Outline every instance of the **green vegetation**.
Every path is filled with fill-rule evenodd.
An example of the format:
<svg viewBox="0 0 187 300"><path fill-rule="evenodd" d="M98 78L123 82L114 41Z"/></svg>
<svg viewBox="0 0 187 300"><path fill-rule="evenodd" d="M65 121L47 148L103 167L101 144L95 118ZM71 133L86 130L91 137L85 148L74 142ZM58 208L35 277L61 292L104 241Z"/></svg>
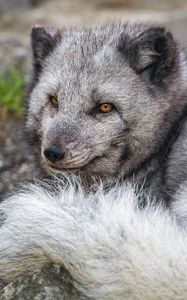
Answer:
<svg viewBox="0 0 187 300"><path fill-rule="evenodd" d="M25 75L23 70L17 70L16 68L12 68L0 74L0 109L1 113L9 113L9 112L21 115L24 111L24 107L25 89L26 84Z"/></svg>

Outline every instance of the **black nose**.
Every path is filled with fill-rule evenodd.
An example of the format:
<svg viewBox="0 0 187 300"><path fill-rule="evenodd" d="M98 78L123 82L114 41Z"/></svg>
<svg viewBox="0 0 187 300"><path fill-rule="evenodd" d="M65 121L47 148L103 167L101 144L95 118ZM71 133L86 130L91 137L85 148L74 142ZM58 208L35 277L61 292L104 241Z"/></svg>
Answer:
<svg viewBox="0 0 187 300"><path fill-rule="evenodd" d="M44 154L47 159L53 162L53 163L63 159L65 155L65 153L61 148L61 147L57 145L53 145L49 147L44 150Z"/></svg>

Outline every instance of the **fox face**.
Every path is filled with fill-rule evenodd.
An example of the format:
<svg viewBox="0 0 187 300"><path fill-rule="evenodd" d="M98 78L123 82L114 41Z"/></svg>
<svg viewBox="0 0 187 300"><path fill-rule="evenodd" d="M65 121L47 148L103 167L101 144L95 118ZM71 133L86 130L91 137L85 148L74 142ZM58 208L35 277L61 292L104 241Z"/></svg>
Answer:
<svg viewBox="0 0 187 300"><path fill-rule="evenodd" d="M69 171L89 176L98 176L102 178L113 178L128 177L144 166L156 156L162 156L169 139L181 116L181 111L185 104L182 95L184 89L180 67L180 55L172 35L163 27L152 27L144 25L133 25L121 24L91 29L69 29L59 30L52 28L34 27L32 31L32 40L34 67L34 74L31 92L29 96L26 125L28 136L42 166L48 173Z"/></svg>

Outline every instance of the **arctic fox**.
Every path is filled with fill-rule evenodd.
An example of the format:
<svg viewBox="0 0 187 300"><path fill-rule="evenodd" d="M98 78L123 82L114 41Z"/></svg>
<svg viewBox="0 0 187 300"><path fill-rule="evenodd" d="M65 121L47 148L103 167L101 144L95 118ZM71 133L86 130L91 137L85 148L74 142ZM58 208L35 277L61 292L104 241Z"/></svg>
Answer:
<svg viewBox="0 0 187 300"><path fill-rule="evenodd" d="M61 31L49 28L34 27L32 31L32 41L34 61L34 75L31 94L28 100L28 106L26 126L31 143L45 172L50 174L67 170L80 175L84 180L89 182L91 177L100 177L104 183L131 178L135 181L143 182L145 187L151 188L152 192L165 200L168 205L171 196L186 177L187 172L186 155L187 148L186 135L187 89L187 62L185 55L168 30L163 27L144 25L118 24L90 29L65 29Z"/></svg>
<svg viewBox="0 0 187 300"><path fill-rule="evenodd" d="M146 25L114 24L110 26L97 27L92 29L77 28L60 30L35 26L32 31L32 41L34 64L34 77L27 105L26 128L28 137L40 164L46 174L60 176L64 174L79 175L84 183L71 179L64 181L54 180L46 186L32 185L5 200L0 206L1 225L0 230L0 277L7 282L52 262L60 264L70 273L74 287L86 297L94 299L143 299L148 300L187 299L187 243L186 220L187 216L186 191L186 150L187 68L185 55L171 34L165 27L152 26Z"/></svg>

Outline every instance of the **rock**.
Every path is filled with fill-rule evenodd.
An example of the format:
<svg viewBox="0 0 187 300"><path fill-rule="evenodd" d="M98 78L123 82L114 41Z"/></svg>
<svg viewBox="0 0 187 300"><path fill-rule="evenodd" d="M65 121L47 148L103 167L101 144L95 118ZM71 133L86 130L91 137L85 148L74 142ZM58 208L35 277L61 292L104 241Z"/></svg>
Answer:
<svg viewBox="0 0 187 300"><path fill-rule="evenodd" d="M1 48L0 55L0 73L7 69L11 68L15 66L19 68L25 67L24 68L28 69L31 64L31 56L30 51L29 53L30 48L29 44L24 40L18 37L15 37L7 35L8 36L0 36L0 50Z"/></svg>
<svg viewBox="0 0 187 300"><path fill-rule="evenodd" d="M22 127L25 120L11 116L7 116L5 120L0 122L0 150L1 148L0 155L0 200L2 199L5 192L9 192L14 189L16 185L22 183L24 180L33 178L34 172L33 159L29 148L26 143L24 136L22 132Z"/></svg>
<svg viewBox="0 0 187 300"><path fill-rule="evenodd" d="M121 7L140 9L160 9L158 10L167 9L175 9L180 8L186 5L186 0L172 0L174 1L168 0L156 0L158 1L152 0L127 0L90 0L92 3L100 7L110 8Z"/></svg>
<svg viewBox="0 0 187 300"><path fill-rule="evenodd" d="M61 268L57 266L50 266L45 268L40 272L38 271L31 275L28 275L23 278L21 278L14 282L6 286L0 290L0 300L26 300L30 299L35 300L54 300L52 299L59 300L87 300L89 299L82 295L70 284L70 276Z"/></svg>
<svg viewBox="0 0 187 300"><path fill-rule="evenodd" d="M45 0L7 0L1 0L0 3L0 12L3 13L7 11L11 11L18 10L27 9L31 7L34 7L42 3Z"/></svg>

